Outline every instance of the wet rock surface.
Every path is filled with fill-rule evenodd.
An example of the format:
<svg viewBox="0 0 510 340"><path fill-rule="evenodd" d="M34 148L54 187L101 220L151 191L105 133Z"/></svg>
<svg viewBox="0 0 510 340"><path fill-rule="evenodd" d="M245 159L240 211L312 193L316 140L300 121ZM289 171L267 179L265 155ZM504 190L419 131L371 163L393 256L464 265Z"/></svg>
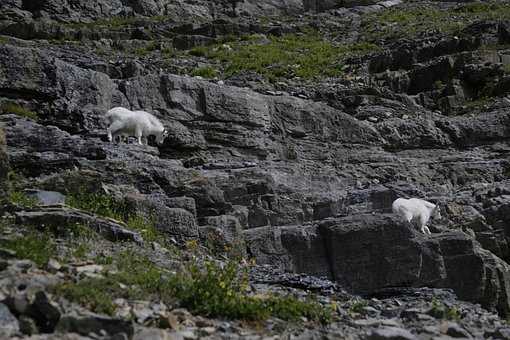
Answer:
<svg viewBox="0 0 510 340"><path fill-rule="evenodd" d="M356 339L509 338L506 321L510 308L510 228L510 179L509 22L505 0L488 5L449 2L248 0L242 1L93 1L79 4L68 0L28 1L8 0L0 5L0 197L10 199L0 223L0 337L41 339L108 339L341 338ZM226 261L228 255L252 262L249 273L250 294L289 293L304 301L315 296L322 305L334 306L334 318L325 326L306 321L291 323L273 317L256 326L241 321L194 315L172 301L116 299L114 316L92 312L53 291L58 284L109 277L105 270L119 250L131 249L174 274L189 259ZM376 45L369 53L353 54L334 65L343 72L307 78L298 64L286 69L270 63L262 68L233 72L233 50L255 41L260 50L286 37L295 36L305 41L311 29L318 32L317 39L353 49ZM157 116L170 132L164 144L107 143L104 113L115 106L146 110ZM423 235L391 214L391 203L398 197L419 197L440 205L443 219L430 222L431 236ZM50 232L58 259L41 259L15 242L20 235L29 239L36 230L39 239ZM442 13L453 13L457 27L443 27ZM85 246L74 239L90 232L99 237ZM428 29L419 28L421 18L434 19ZM501 5L498 15L484 16L484 12ZM313 47L305 46L300 54L313 54ZM35 262L21 259L30 255Z"/></svg>

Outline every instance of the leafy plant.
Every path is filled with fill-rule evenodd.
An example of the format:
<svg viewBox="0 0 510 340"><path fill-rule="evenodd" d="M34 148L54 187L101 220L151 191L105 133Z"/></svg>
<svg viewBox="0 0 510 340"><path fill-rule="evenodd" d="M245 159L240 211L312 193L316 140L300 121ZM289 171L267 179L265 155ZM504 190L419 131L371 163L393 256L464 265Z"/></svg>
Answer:
<svg viewBox="0 0 510 340"><path fill-rule="evenodd" d="M331 310L313 301L303 301L291 296L281 296L271 295L262 297L256 296L249 296L247 292L248 282L247 273L240 270L236 263L231 262L223 266L208 262L201 266L196 263L188 264L183 272L171 274L156 266L148 259L129 252L122 252L115 261L118 270L110 274L106 273L104 278L88 279L75 283L67 283L57 287L56 292L71 300L75 301L98 312L113 314L115 310L112 301L120 297L131 299L148 299L152 298L172 303L176 301L182 306L197 314L230 318L235 319L262 320L272 315L287 320L297 320L303 316L313 321L329 322L331 315Z"/></svg>

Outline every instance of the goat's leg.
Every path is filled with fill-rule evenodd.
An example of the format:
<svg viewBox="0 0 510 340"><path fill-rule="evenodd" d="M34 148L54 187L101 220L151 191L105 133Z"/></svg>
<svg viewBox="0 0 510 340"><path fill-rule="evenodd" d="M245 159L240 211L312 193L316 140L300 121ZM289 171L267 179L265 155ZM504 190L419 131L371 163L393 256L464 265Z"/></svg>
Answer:
<svg viewBox="0 0 510 340"><path fill-rule="evenodd" d="M118 131L122 129L123 125L120 121L115 121L107 128L108 140L110 142L112 142L114 138L113 139L113 135L116 135Z"/></svg>
<svg viewBox="0 0 510 340"><path fill-rule="evenodd" d="M142 131L140 129L136 129L135 131L135 135L137 139L139 145L145 145L142 142Z"/></svg>

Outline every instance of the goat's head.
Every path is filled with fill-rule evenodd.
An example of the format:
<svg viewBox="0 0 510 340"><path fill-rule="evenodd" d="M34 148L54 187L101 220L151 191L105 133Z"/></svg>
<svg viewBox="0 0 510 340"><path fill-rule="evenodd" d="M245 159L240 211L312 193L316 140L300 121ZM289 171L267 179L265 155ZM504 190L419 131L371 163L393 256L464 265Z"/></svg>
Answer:
<svg viewBox="0 0 510 340"><path fill-rule="evenodd" d="M437 203L434 208L432 212L431 216L433 219L440 220L442 218L441 213L441 209L438 203Z"/></svg>
<svg viewBox="0 0 510 340"><path fill-rule="evenodd" d="M159 145L163 144L164 140L167 138L169 134L167 129L164 129L160 134L156 135L156 143Z"/></svg>

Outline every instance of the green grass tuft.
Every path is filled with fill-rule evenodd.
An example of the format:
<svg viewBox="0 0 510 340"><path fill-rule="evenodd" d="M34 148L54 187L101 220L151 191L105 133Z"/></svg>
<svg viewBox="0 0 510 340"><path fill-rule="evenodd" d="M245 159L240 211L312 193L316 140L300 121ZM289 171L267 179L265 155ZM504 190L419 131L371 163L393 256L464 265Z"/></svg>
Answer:
<svg viewBox="0 0 510 340"><path fill-rule="evenodd" d="M11 190L9 193L8 201L12 203L27 208L32 208L36 206L38 201L34 198L30 197L27 195L22 191L15 190Z"/></svg>
<svg viewBox="0 0 510 340"><path fill-rule="evenodd" d="M17 104L11 103L7 103L3 105L2 104L1 111L5 114L15 114L22 117L28 118L32 120L37 120L39 115L35 112L29 110Z"/></svg>
<svg viewBox="0 0 510 340"><path fill-rule="evenodd" d="M28 259L33 261L40 267L46 265L50 258L54 257L56 254L56 247L54 242L48 235L35 232L12 240L6 240L2 241L2 246L15 252L17 258L24 259Z"/></svg>
<svg viewBox="0 0 510 340"><path fill-rule="evenodd" d="M192 73L193 76L202 76L200 77L211 79L216 77L217 75L217 70L211 67L202 67L194 70Z"/></svg>

